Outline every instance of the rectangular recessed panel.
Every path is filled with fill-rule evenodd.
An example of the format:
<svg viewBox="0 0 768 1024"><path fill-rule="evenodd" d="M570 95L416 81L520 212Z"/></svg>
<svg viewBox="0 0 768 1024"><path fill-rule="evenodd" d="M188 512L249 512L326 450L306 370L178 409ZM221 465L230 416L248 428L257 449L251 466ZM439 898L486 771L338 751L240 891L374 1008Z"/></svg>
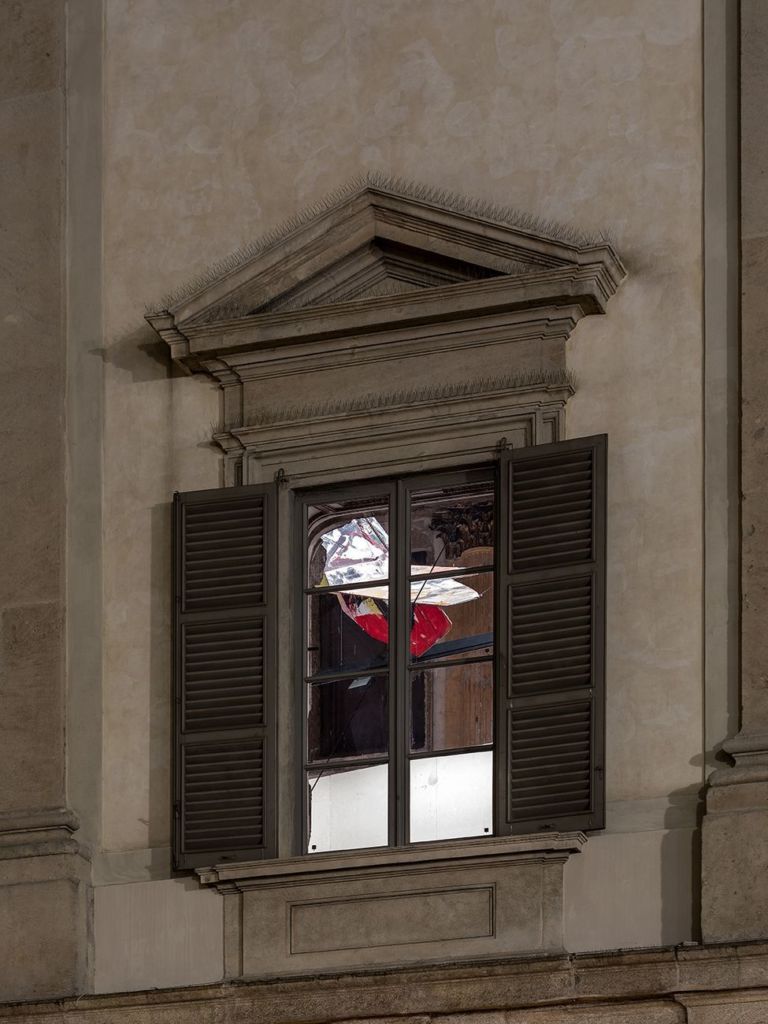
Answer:
<svg viewBox="0 0 768 1024"><path fill-rule="evenodd" d="M183 607L186 612L262 604L264 599L264 499L260 495L216 503L189 503L184 506L183 531Z"/></svg>
<svg viewBox="0 0 768 1024"><path fill-rule="evenodd" d="M591 699L511 709L509 716L509 809L512 820L534 820L545 824L550 818L588 812L591 807Z"/></svg>
<svg viewBox="0 0 768 1024"><path fill-rule="evenodd" d="M509 587L510 668L509 679L509 697L519 697L590 686L592 681L592 575Z"/></svg>
<svg viewBox="0 0 768 1024"><path fill-rule="evenodd" d="M185 797L183 824L183 848L185 853L202 853L226 850L259 848L264 842L264 742L259 737L242 740L186 744L183 748L183 781Z"/></svg>
<svg viewBox="0 0 768 1024"><path fill-rule="evenodd" d="M593 556L593 452L588 450L564 450L555 455L522 459L511 463L511 500L510 555L512 572L520 572L590 561Z"/></svg>
<svg viewBox="0 0 768 1024"><path fill-rule="evenodd" d="M493 936L494 927L494 889L489 886L405 893L383 893L366 897L293 904L290 909L290 946L292 954L330 951L344 949L362 949Z"/></svg>
<svg viewBox="0 0 768 1024"><path fill-rule="evenodd" d="M183 726L185 731L215 730L228 727L245 728L264 725L264 623L262 619L187 625L183 626L183 675L184 681Z"/></svg>

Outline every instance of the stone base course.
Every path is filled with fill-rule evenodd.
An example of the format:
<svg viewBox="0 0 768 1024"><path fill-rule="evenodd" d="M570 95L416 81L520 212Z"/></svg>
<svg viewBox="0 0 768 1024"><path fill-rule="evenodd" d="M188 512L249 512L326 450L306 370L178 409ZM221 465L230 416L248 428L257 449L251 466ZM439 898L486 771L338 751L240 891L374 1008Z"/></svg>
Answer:
<svg viewBox="0 0 768 1024"><path fill-rule="evenodd" d="M768 1019L768 942L726 945L694 946L585 955L485 961L456 965L446 963L418 969L397 969L232 982L216 985L64 999L50 1002L0 1004L0 1019L20 1024L214 1024L285 1024L365 1021L369 1024L494 1024L563 1024L574 1021L599 1024L764 1024Z"/></svg>

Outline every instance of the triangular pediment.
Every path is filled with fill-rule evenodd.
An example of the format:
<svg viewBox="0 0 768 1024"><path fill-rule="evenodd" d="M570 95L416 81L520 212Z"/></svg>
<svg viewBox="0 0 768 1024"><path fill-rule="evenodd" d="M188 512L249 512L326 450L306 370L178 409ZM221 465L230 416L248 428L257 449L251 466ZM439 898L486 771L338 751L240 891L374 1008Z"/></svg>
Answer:
<svg viewBox="0 0 768 1024"><path fill-rule="evenodd" d="M327 347L331 340L349 336L373 338L442 323L488 325L490 317L518 316L519 322L551 324L554 309L567 334L583 315L605 312L605 305L626 274L610 244L520 214L512 210L378 176L350 185L261 239L225 259L188 286L167 297L146 319L169 346L173 356L188 372L214 372L216 361L260 350L311 344Z"/></svg>
<svg viewBox="0 0 768 1024"><path fill-rule="evenodd" d="M167 298L158 310L171 315L177 327L191 327L252 316L340 305L501 277L513 278L557 268L577 267L590 260L590 253L607 251L605 244L500 207L374 175L349 186L212 268L197 281Z"/></svg>

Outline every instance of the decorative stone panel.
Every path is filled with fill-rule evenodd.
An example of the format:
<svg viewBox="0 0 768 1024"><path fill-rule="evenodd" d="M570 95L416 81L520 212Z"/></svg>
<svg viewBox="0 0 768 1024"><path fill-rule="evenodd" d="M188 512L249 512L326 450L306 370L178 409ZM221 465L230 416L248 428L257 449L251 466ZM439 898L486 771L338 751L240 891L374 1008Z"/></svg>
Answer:
<svg viewBox="0 0 768 1024"><path fill-rule="evenodd" d="M198 872L203 882L226 894L225 970L228 977L262 977L463 958L492 958L507 954L557 952L563 949L562 874L564 861L587 841L581 833L441 842L397 850L315 855L279 861L224 865Z"/></svg>

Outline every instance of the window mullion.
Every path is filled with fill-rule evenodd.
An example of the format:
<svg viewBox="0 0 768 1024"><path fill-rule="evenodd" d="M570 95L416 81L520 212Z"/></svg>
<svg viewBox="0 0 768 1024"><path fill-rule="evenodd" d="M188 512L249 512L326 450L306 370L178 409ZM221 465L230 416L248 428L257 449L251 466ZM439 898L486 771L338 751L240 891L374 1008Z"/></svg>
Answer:
<svg viewBox="0 0 768 1024"><path fill-rule="evenodd" d="M495 592L494 627L495 642L494 653L494 763L493 779L494 793L493 805L494 815L493 829L495 836L506 832L508 784L507 766L507 685L509 662L508 589L507 582L509 557L508 544L508 535L510 472L508 460L502 460L497 467L496 480Z"/></svg>
<svg viewBox="0 0 768 1024"><path fill-rule="evenodd" d="M301 562L294 577L299 585L294 593L295 625L294 649L295 665L300 667L297 703L300 710L300 726L297 732L299 747L298 763L301 767L300 772L300 794L297 803L299 818L296 827L296 835L300 846L298 852L303 855L308 852L309 836L308 826L309 816L309 804L307 775L304 767L308 751L308 698L306 681L307 603L306 595L308 580L307 547L309 510L307 502L299 502L300 515L296 517L296 528L295 539L296 549L300 554Z"/></svg>
<svg viewBox="0 0 768 1024"><path fill-rule="evenodd" d="M410 612L409 589L410 557L408 510L408 495L405 485L398 481L395 495L393 568L391 585L394 592L394 626L391 655L391 678L394 718L391 748L392 763L391 772L394 800L394 845L404 845L408 840L408 754L409 750L408 665L410 626L409 618Z"/></svg>

